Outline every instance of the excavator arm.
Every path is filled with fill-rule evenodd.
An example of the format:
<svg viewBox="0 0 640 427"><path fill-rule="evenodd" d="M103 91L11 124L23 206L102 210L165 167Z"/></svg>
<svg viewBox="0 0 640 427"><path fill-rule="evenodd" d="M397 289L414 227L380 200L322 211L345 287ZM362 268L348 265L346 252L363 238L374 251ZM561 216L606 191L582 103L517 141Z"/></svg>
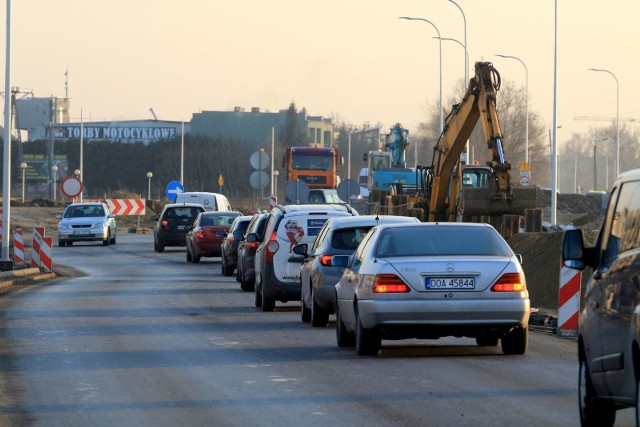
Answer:
<svg viewBox="0 0 640 427"><path fill-rule="evenodd" d="M463 189L470 194L464 201L465 215L486 215L510 213L521 213L525 208L534 206L535 196L524 193L514 206L514 195L510 180L510 165L505 159L500 128L496 106L496 93L500 86L500 77L490 62L476 62L475 67L475 75L471 80L461 103L454 106L434 150L432 183L428 198L429 208L428 221L441 221L452 220L456 214L455 209L461 184L460 180L462 175L459 160L466 143L479 120L482 125L485 139L487 143L488 165L492 168L493 181L488 188Z"/></svg>

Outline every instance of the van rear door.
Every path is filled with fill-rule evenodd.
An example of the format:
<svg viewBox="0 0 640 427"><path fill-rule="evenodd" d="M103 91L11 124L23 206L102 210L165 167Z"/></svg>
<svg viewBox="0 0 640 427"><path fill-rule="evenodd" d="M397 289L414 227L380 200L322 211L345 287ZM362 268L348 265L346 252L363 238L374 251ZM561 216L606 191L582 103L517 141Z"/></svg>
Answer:
<svg viewBox="0 0 640 427"><path fill-rule="evenodd" d="M341 211L320 211L316 212L292 212L283 217L279 224L276 236L279 247L273 258L273 268L276 279L281 282L290 283L299 283L300 279L300 272L302 257L293 253L292 250L297 244L306 243L311 247L323 225L329 218L343 216L353 216L350 213Z"/></svg>

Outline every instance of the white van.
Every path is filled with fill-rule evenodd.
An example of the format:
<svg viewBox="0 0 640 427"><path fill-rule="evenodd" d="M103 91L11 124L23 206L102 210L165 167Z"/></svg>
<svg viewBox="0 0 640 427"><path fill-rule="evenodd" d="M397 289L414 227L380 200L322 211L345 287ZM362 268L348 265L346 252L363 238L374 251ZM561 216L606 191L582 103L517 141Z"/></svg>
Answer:
<svg viewBox="0 0 640 427"><path fill-rule="evenodd" d="M205 211L230 211L232 210L229 202L226 196L218 193L204 192L184 192L178 194L174 203L194 203L201 204L205 209Z"/></svg>

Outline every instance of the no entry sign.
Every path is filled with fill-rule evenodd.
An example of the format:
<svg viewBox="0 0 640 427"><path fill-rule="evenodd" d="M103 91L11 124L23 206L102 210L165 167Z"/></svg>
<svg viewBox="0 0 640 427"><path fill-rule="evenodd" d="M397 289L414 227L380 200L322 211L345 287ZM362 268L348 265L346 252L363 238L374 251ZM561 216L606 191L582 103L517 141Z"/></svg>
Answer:
<svg viewBox="0 0 640 427"><path fill-rule="evenodd" d="M74 198L80 194L81 194L83 186L81 181L75 177L71 176L64 179L61 184L61 190L64 195L70 198Z"/></svg>

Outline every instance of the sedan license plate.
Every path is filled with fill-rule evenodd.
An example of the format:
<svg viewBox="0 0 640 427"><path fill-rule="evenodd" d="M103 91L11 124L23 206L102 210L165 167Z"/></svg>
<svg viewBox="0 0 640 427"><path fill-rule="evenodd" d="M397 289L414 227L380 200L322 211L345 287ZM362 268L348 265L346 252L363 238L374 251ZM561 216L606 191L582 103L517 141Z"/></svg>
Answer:
<svg viewBox="0 0 640 427"><path fill-rule="evenodd" d="M425 286L427 290L441 290L443 289L450 290L461 289L459 290L471 289L475 289L475 279L472 277L448 277L444 278L426 278L425 282Z"/></svg>
<svg viewBox="0 0 640 427"><path fill-rule="evenodd" d="M187 227L184 225L179 225L175 228L178 230L183 230Z"/></svg>
<svg viewBox="0 0 640 427"><path fill-rule="evenodd" d="M83 235L90 234L90 231L88 230L74 230L73 234L76 235Z"/></svg>

